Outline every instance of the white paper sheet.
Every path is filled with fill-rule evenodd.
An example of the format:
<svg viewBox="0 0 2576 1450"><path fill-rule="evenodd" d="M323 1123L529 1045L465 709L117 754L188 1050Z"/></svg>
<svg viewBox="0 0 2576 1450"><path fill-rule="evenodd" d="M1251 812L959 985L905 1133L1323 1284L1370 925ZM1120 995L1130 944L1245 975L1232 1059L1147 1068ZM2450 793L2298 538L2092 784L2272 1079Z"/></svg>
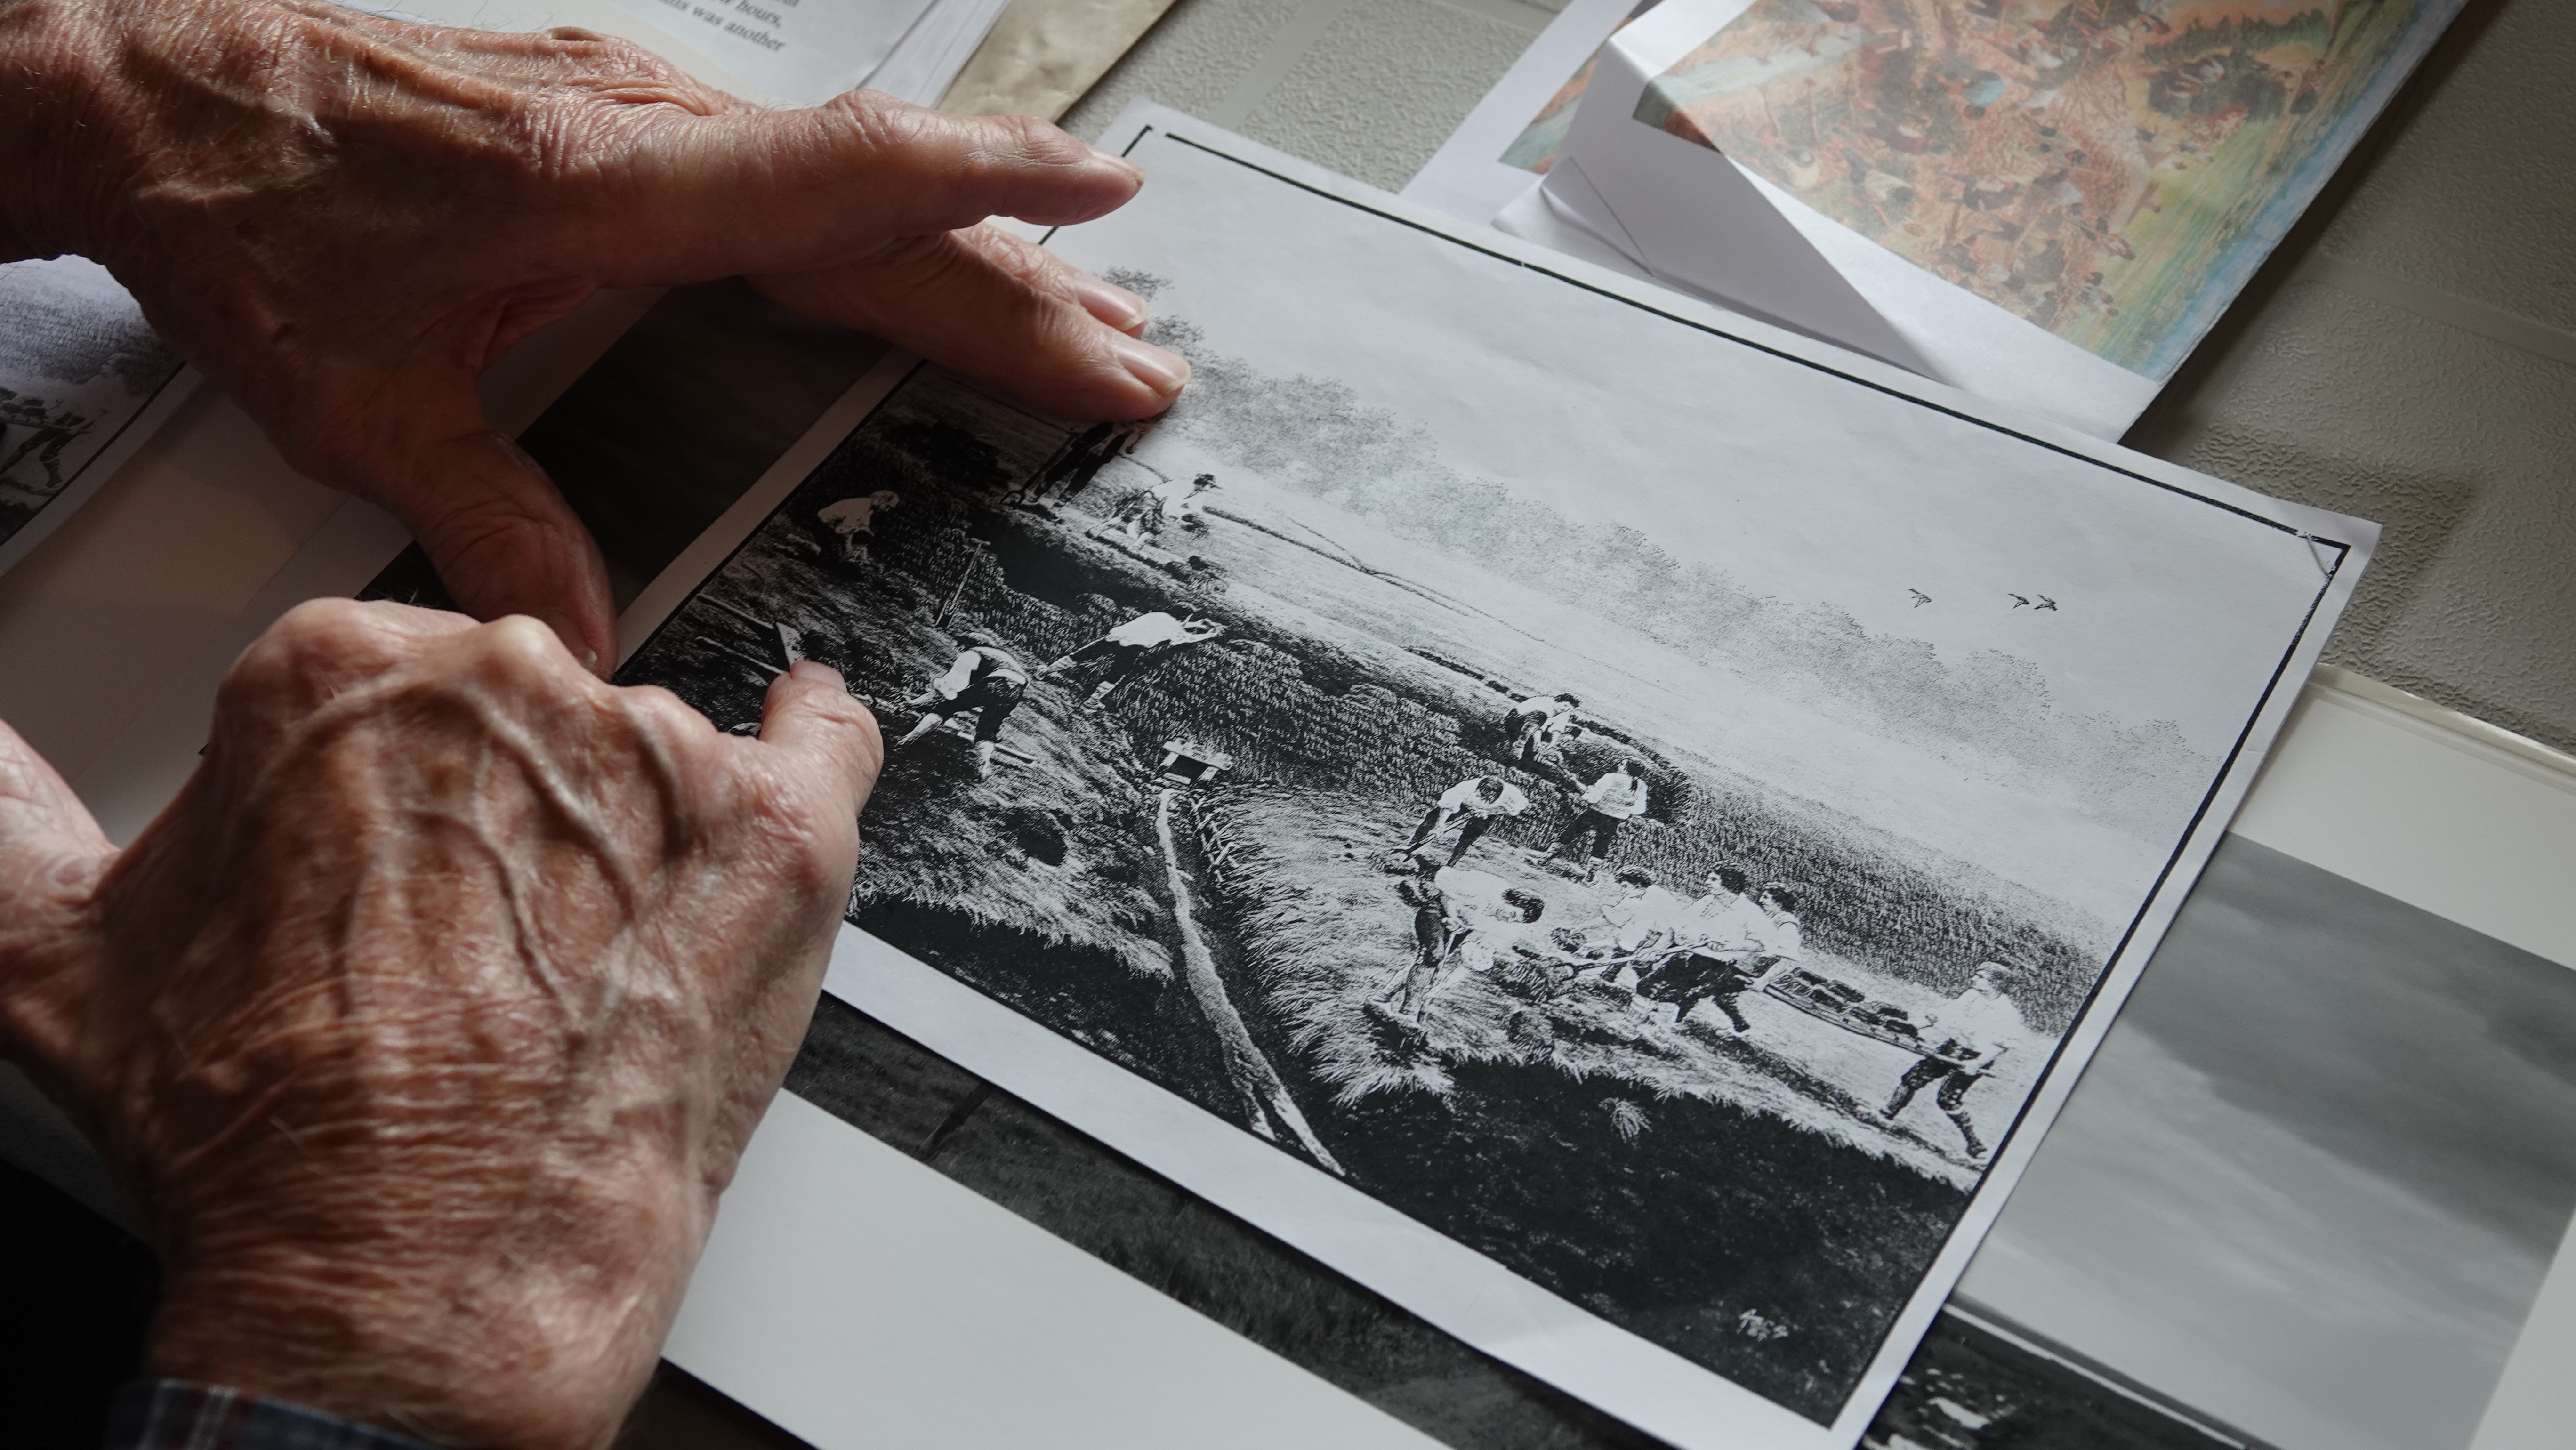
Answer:
<svg viewBox="0 0 2576 1450"><path fill-rule="evenodd" d="M699 48L767 97L793 104L813 104L864 85L933 6L931 0L609 0L616 5Z"/></svg>
<svg viewBox="0 0 2576 1450"><path fill-rule="evenodd" d="M851 89L870 88L922 105L935 105L1007 5L1007 0L784 0L404 0L400 4L352 6L394 18L499 31L576 26L635 41L709 85L749 99L779 105L812 105Z"/></svg>
<svg viewBox="0 0 2576 1450"><path fill-rule="evenodd" d="M790 647L841 663L899 732L920 713L896 702L969 647L1044 656L1134 611L1184 608L1228 623L1247 643L1199 656L1220 673L1102 715L1043 681L1000 711L993 780L976 782L968 740L942 732L900 750L874 805L858 915L966 972L963 980L854 928L836 953L830 991L1472 1342L1679 1445L1849 1446L1923 1330L2242 792L2376 533L2370 525L2280 504L1437 217L1169 112L1140 106L1110 132L1155 178L1136 204L1048 242L1069 259L1156 294L1162 337L1197 356L1199 381L1173 420L1095 467L1094 498L1031 513L953 493L952 467L989 489L1062 486L1092 435L895 361L858 389L629 612L627 676L669 685L731 727ZM1780 843L1825 821L1989 888L2098 947L2079 974L2037 965L2064 1017L1989 1088L1980 1110L2003 1139L1988 1170L1931 1137L1787 1095L1700 1055L1724 1037L1664 1036L1625 1016L1599 1057L1566 1036L1534 1058L1501 1044L1508 994L1461 985L1416 1050L1369 1027L1360 1006L1384 965L1313 966L1323 996L1248 1002L1276 1055L1328 1039L1343 1057L1235 1078L1239 1100L1173 1066L1191 1038L1083 1005L1187 978L1202 1017L1232 1015L1203 992L1181 894L1241 913L1251 889L1315 900L1252 934L1222 913L1197 930L1229 952L1275 952L1311 910L1354 963L1404 962L1408 928L1381 862L1423 802L1364 782L1415 768L1372 762L1337 787L1253 723L1411 696L1304 694L1282 657L1434 699L1493 699L1482 678L1582 680L1592 720L1652 766L1658 799L1715 790L1698 823L1634 828L1683 871L1737 789L1805 800L1734 847L1776 876ZM1709 1072L1709 1102L1764 1102L1920 1192L1963 1195L1903 1267L1877 1273L1865 1335L1812 1299L1823 1263L1660 1311L1604 1277L1618 1250L1532 1251L1600 1231L1593 1216L1465 1229L1433 1185L1386 1172L1364 1121L1483 1063L1542 1096L1570 1061L1615 1087L1647 1036ZM1251 794L1092 784L1119 709L1175 753L1230 756ZM1762 999L1756 1041L1881 1094L1910 1059ZM1582 1103L1568 1143L1633 1140L1688 1153L1691 1117L1664 1107ZM1820 945L1818 966L1939 1011L1993 939L1933 948L1958 957L1912 986ZM1609 890L1528 867L1494 844L1479 864L1548 896L1565 923L1617 908ZM1201 470L1221 479L1203 536L1178 517L1147 543L1136 499ZM1774 1182L1731 1210L1757 1222L1850 1220L1832 1190ZM1811 942L1874 920L1829 859L1815 858ZM1725 599L1759 618L1704 658L1656 640ZM1551 595L1549 541L1588 560L1601 588ZM1012 971L1070 952L1038 980L1088 983L1050 1009ZM1315 820L1377 821L1305 866ZM901 876L990 825L934 889ZM877 510L864 539L819 516L845 495ZM1254 713L1232 672L1249 667L1286 693ZM1337 746L1372 761L1402 710ZM1112 925L1154 901L1181 935ZM1636 588L1677 589L1668 608L1619 610ZM1422 1171L1477 1132L1392 1159ZM1190 819L1216 857L1183 870ZM1456 529L1520 520L1470 548ZM947 690L985 689L973 655ZM1461 1115L1521 1111L1471 1094ZM958 695L961 721L1003 697Z"/></svg>
<svg viewBox="0 0 2576 1450"><path fill-rule="evenodd" d="M134 300L103 268L83 257L0 264L0 573L10 568L71 516L185 399L199 380L151 331Z"/></svg>

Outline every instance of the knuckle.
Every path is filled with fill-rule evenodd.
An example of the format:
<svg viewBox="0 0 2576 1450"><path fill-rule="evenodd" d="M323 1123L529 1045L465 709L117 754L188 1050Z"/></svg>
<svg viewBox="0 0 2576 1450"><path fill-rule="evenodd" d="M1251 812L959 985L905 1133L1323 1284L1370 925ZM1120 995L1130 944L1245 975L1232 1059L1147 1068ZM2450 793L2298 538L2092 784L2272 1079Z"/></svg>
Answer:
<svg viewBox="0 0 2576 1450"><path fill-rule="evenodd" d="M508 615L474 628L462 636L479 672L487 677L524 686L555 686L566 677L588 679L551 628L530 616Z"/></svg>
<svg viewBox="0 0 2576 1450"><path fill-rule="evenodd" d="M338 662L357 649L378 642L381 632L375 607L350 598L313 599L293 607L265 632L252 653L287 668Z"/></svg>
<svg viewBox="0 0 2576 1450"><path fill-rule="evenodd" d="M283 700L310 705L335 694L354 679L380 674L399 660L402 633L391 619L403 606L339 598L313 600L297 605L269 627L231 667L218 689L217 716L221 718Z"/></svg>

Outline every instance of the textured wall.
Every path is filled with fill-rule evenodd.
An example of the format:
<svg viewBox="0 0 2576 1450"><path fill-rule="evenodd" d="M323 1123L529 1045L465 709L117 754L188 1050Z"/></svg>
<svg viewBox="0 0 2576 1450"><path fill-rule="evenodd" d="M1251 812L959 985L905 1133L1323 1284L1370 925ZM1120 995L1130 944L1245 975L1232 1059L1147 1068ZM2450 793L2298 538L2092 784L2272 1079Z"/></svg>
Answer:
<svg viewBox="0 0 2576 1450"><path fill-rule="evenodd" d="M2268 492L2368 515L2387 525L2385 549L2327 657L2562 747L2576 749L2576 85L2576 5L2563 0L2475 0L2357 158L2129 440L2133 445ZM1400 187L1551 15L1509 0L1184 0L1065 120L1079 134L1096 135L1131 96L1149 96L1379 186Z"/></svg>

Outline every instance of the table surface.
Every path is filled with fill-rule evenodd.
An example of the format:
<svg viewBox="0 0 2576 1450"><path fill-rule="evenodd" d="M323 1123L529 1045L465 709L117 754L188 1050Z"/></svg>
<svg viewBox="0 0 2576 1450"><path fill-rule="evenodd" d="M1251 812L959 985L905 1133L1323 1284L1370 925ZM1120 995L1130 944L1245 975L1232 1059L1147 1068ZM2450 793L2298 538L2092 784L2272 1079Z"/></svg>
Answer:
<svg viewBox="0 0 2576 1450"><path fill-rule="evenodd" d="M2381 519L2386 541L2327 658L2548 742L2576 748L2576 584L2576 172L2576 6L2474 0L2396 106L2128 441L2134 446L2282 496ZM1508 1447L1644 1444L1617 1424L1485 1358L847 1009L826 1002L790 1083L803 1096L1451 1444ZM71 775L209 641L327 516L335 498L284 474L230 407L209 392L74 520L0 582L0 712ZM1518 0L1183 0L1065 121L1093 136L1130 97L1147 96L1233 126L1258 140L1380 185L1399 187L1551 16ZM528 445L598 517L628 593L794 438L874 355L865 341L790 322L722 283L677 296L527 434ZM685 1377L667 1374L637 1412L631 1444L749 1447L793 1443ZM520 368L576 372L596 348L570 337ZM648 492L683 461L692 485Z"/></svg>

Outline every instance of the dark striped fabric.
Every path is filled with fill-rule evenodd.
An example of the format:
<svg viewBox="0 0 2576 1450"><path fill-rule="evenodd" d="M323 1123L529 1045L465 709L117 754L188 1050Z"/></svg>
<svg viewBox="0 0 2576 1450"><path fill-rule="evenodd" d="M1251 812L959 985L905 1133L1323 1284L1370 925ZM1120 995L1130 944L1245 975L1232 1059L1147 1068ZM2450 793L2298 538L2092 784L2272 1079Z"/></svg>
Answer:
<svg viewBox="0 0 2576 1450"><path fill-rule="evenodd" d="M292 1403L184 1381L158 1379L131 1381L122 1387L112 1403L104 1450L433 1450L424 1442L397 1433L349 1421Z"/></svg>

